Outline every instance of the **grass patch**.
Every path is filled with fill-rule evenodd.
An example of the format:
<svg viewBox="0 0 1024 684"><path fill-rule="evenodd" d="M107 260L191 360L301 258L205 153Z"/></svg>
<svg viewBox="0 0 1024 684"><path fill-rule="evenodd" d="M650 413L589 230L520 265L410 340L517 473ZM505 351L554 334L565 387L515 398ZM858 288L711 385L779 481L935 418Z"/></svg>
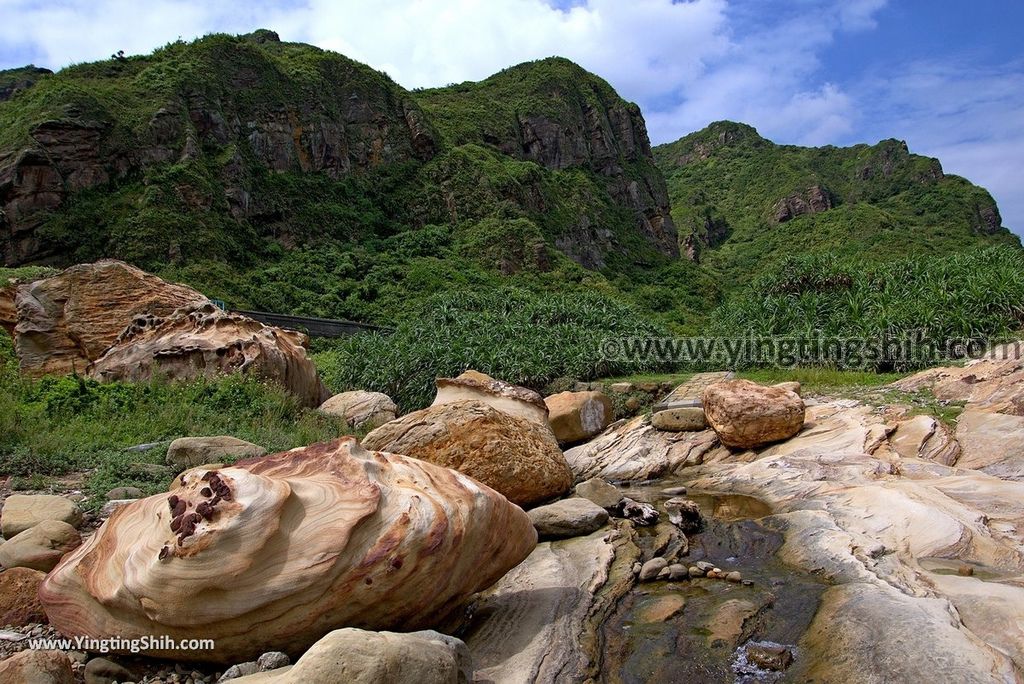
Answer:
<svg viewBox="0 0 1024 684"><path fill-rule="evenodd" d="M784 382L795 381L800 382L802 393L816 395L832 395L839 394L845 396L851 392L882 387L905 377L906 373L878 373L866 371L843 370L834 368L796 367L787 369L771 368L750 369L741 371L736 374L737 378L750 380L765 385L772 385Z"/></svg>

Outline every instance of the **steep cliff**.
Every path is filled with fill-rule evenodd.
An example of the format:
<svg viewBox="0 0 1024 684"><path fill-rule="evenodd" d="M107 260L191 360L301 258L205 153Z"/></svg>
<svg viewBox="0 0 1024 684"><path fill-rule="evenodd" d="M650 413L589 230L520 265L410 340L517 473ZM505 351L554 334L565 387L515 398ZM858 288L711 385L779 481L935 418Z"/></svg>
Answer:
<svg viewBox="0 0 1024 684"><path fill-rule="evenodd" d="M976 246L1002 244L1019 245L1019 240L1004 227L996 205L989 193L960 177L945 175L938 160L910 153L905 142L887 139L872 146L806 148L774 144L760 136L752 126L731 122L716 122L675 142L654 148L656 162L665 175L685 253L732 282L740 282L767 269L772 262L795 254L819 252L884 259L911 254L943 254Z"/></svg>

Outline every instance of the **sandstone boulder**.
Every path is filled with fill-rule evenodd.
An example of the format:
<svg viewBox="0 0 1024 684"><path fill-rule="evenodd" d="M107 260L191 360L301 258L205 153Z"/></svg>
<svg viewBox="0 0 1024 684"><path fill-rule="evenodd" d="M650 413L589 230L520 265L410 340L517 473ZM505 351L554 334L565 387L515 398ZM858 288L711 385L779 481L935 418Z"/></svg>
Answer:
<svg viewBox="0 0 1024 684"><path fill-rule="evenodd" d="M19 567L0 572L0 626L5 625L22 626L33 623L46 623L46 616L37 594L39 587L45 576L44 572L23 567Z"/></svg>
<svg viewBox="0 0 1024 684"><path fill-rule="evenodd" d="M52 650L38 650L28 649L19 652L5 659L0 662L0 682L7 684L75 684L75 679L70 658L64 652Z"/></svg>
<svg viewBox="0 0 1024 684"><path fill-rule="evenodd" d="M22 371L31 376L84 372L89 363L100 357L137 316L167 316L180 307L206 302L208 298L191 288L170 283L120 261L102 260L94 263L74 266L54 276L18 286L15 301L17 320L14 336L17 353Z"/></svg>
<svg viewBox="0 0 1024 684"><path fill-rule="evenodd" d="M528 514L541 539L557 539L587 535L603 527L609 521L609 514L604 508L585 498L574 497L531 509Z"/></svg>
<svg viewBox="0 0 1024 684"><path fill-rule="evenodd" d="M707 422L703 407L676 407L655 412L651 418L651 425L659 430L676 432L685 431L698 431L707 428Z"/></svg>
<svg viewBox="0 0 1024 684"><path fill-rule="evenodd" d="M748 449L789 438L799 431L804 421L804 404L800 396L785 388L762 386L747 380L728 380L710 385L703 391L701 399L708 422L724 445L733 448Z"/></svg>
<svg viewBox="0 0 1024 684"><path fill-rule="evenodd" d="M73 526L59 520L44 520L7 540L0 548L0 565L7 569L22 567L48 572L54 568L62 556L81 545L81 536Z"/></svg>
<svg viewBox="0 0 1024 684"><path fill-rule="evenodd" d="M104 353L89 366L87 374L101 381L146 381L158 375L174 380L188 380L231 373L250 373L262 379L276 383L295 396L303 406L317 407L330 396L305 350L307 339L302 333L270 327L239 314L225 312L208 302L200 305L182 308L166 316L137 316Z"/></svg>
<svg viewBox="0 0 1024 684"><path fill-rule="evenodd" d="M624 493L615 486L600 478L595 477L579 483L575 486L574 490L577 496L587 499L605 509L611 509L617 506L621 501Z"/></svg>
<svg viewBox="0 0 1024 684"><path fill-rule="evenodd" d="M440 378L436 380L437 392L432 406L471 400L479 401L511 415L519 417L545 427L548 427L548 409L541 395L527 388L510 384L473 370L469 370L454 378Z"/></svg>
<svg viewBox="0 0 1024 684"><path fill-rule="evenodd" d="M382 393L356 390L337 394L331 397L321 404L318 410L324 413L340 417L346 421L350 427L357 430L362 429L370 430L397 418L398 408L391 398Z"/></svg>
<svg viewBox="0 0 1024 684"><path fill-rule="evenodd" d="M408 414L370 432L362 442L366 448L402 454L457 470L495 489L514 503L525 506L542 502L565 493L572 483L572 476L564 457L546 423L540 424L495 408L479 400L464 400L451 403L439 404Z"/></svg>
<svg viewBox="0 0 1024 684"><path fill-rule="evenodd" d="M344 682L348 684L376 684L383 682L398 684L467 684L473 681L472 661L468 648L461 640L430 630L407 633L378 632L347 628L331 632L318 641L292 666L231 680L240 684L305 684L313 682Z"/></svg>
<svg viewBox="0 0 1024 684"><path fill-rule="evenodd" d="M169 446L166 458L168 464L179 471L189 468L221 461L226 458L237 459L257 458L266 454L265 448L231 436L211 436L209 437L183 437L174 440Z"/></svg>
<svg viewBox="0 0 1024 684"><path fill-rule="evenodd" d="M595 391L564 392L549 396L544 401L549 412L548 421L559 443L572 443L588 439L598 434L612 422L614 413L611 401L605 394Z"/></svg>
<svg viewBox="0 0 1024 684"><path fill-rule="evenodd" d="M65 497L53 495L27 495L15 494L8 497L3 503L3 508L0 514L0 529L5 538L9 539L45 520L58 520L75 527L81 524L83 519L81 511L76 503Z"/></svg>
<svg viewBox="0 0 1024 684"><path fill-rule="evenodd" d="M89 660L84 669L85 684L113 684L132 681L134 677L128 669L115 662L106 658L98 657Z"/></svg>
<svg viewBox="0 0 1024 684"><path fill-rule="evenodd" d="M10 335L13 340L14 330L17 323L17 312L15 304L15 299L18 287L15 283L7 284L0 283L0 327Z"/></svg>
<svg viewBox="0 0 1024 684"><path fill-rule="evenodd" d="M363 450L352 437L250 460L216 471L190 470L181 488L121 506L87 542L67 556L45 579L39 594L52 625L66 635L97 637L114 634L127 638L164 634L174 639L209 638L216 641L216 651L151 651L149 655L222 662L248 661L271 649L298 655L328 630L348 625L383 629L431 627L525 558L536 544L536 533L528 516L498 493L460 473L412 458Z"/></svg>

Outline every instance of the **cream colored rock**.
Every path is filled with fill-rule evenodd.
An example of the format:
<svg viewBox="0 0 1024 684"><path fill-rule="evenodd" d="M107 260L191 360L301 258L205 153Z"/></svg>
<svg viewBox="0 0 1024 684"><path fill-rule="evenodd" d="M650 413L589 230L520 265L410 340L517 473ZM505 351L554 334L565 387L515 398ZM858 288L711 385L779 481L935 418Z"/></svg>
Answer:
<svg viewBox="0 0 1024 684"><path fill-rule="evenodd" d="M937 462L943 465L953 465L960 453L960 446L946 426L934 417L926 415L917 415L899 423L890 439L891 446L904 458L920 458Z"/></svg>
<svg viewBox="0 0 1024 684"><path fill-rule="evenodd" d="M548 410L541 395L529 389L497 380L477 371L469 370L454 378L440 378L436 380L437 392L432 406L471 400L479 401L510 414L530 421L544 427L548 427Z"/></svg>
<svg viewBox="0 0 1024 684"><path fill-rule="evenodd" d="M937 399L949 401L964 401L972 408L1012 415L1024 415L1024 341L995 347L986 357L968 362L962 366L945 366L926 370L893 383L893 387L906 391L914 391L926 388L931 390Z"/></svg>
<svg viewBox="0 0 1024 684"><path fill-rule="evenodd" d="M1017 480L1024 479L1024 416L1010 415L969 407L958 418L955 434L962 452L955 464L961 467L976 469L998 477Z"/></svg>
<svg viewBox="0 0 1024 684"><path fill-rule="evenodd" d="M527 515L493 490L458 472L403 456L365 451L352 437L238 463L218 471L188 471L184 486L172 493L156 495L119 508L87 542L70 554L48 575L39 593L51 623L65 635L99 637L114 634L124 638L164 635L174 639L209 638L216 641L216 651L150 652L155 656L223 662L248 661L271 649L298 655L329 630L352 624L377 629L417 629L437 624L475 593L489 586L528 555L536 543L536 533Z"/></svg>
<svg viewBox="0 0 1024 684"><path fill-rule="evenodd" d="M430 630L406 633L378 632L352 628L334 630L318 641L292 666L232 679L238 684L301 684L337 682L348 684L469 684L473 677L472 660L468 648L461 640Z"/></svg>
<svg viewBox="0 0 1024 684"><path fill-rule="evenodd" d="M662 410L653 414L651 418L651 425L657 429L665 431L697 431L707 429L707 422L703 407L679 407Z"/></svg>
<svg viewBox="0 0 1024 684"><path fill-rule="evenodd" d="M262 447L231 436L211 436L207 437L184 437L176 439L169 445L166 457L166 462L177 470L181 470L211 463L215 461L219 462L226 458L236 459L256 458L264 455L268 452Z"/></svg>
<svg viewBox="0 0 1024 684"><path fill-rule="evenodd" d="M0 662L0 682L7 684L75 684L75 679L72 668L72 663L68 655L61 651L28 649L19 652L5 659Z"/></svg>
<svg viewBox="0 0 1024 684"><path fill-rule="evenodd" d="M148 316L167 316L180 307L208 302L204 295L185 286L172 284L120 261L103 260L93 263L74 266L54 276L18 286L15 301L17 320L13 337L22 372L34 377L47 374L84 373L89 363L101 356L136 318Z"/></svg>
<svg viewBox="0 0 1024 684"><path fill-rule="evenodd" d="M773 387L790 391L801 397L801 384L797 381L787 381L771 385Z"/></svg>
<svg viewBox="0 0 1024 684"><path fill-rule="evenodd" d="M145 381L159 375L174 380L188 380L230 373L250 373L262 379L276 383L295 396L303 406L316 407L328 398L329 393L321 382L315 366L306 353L307 337L301 333L266 326L242 315L225 312L210 303L180 309L168 315L138 317L87 370L89 375L102 381Z"/></svg>
<svg viewBox="0 0 1024 684"><path fill-rule="evenodd" d="M799 396L788 389L762 386L747 380L729 380L713 384L704 389L701 400L709 425L713 428L724 446L735 448L748 449L789 438L799 431L804 421L804 404Z"/></svg>
<svg viewBox="0 0 1024 684"><path fill-rule="evenodd" d="M321 404L318 410L324 413L342 418L354 429L361 429L370 430L397 418L398 408L388 395L378 392L372 392L357 390L337 394L331 397Z"/></svg>
<svg viewBox="0 0 1024 684"><path fill-rule="evenodd" d="M402 454L457 470L495 489L515 504L526 506L539 503L565 493L572 484L572 474L546 422L542 425L501 410L477 400L465 400L451 403L439 404L414 412L381 426L368 434L362 442L366 448Z"/></svg>
<svg viewBox="0 0 1024 684"><path fill-rule="evenodd" d="M557 440L561 443L572 443L591 438L605 429L613 421L614 413L611 401L603 392L593 391L583 392L564 392L552 395L544 399L548 412L548 420Z"/></svg>
<svg viewBox="0 0 1024 684"><path fill-rule="evenodd" d="M654 428L646 415L614 423L603 433L588 443L566 450L565 456L577 483L595 477L613 482L649 480L670 475L686 465L698 465L711 453L720 448L716 434L710 430L695 432L666 432Z"/></svg>
<svg viewBox="0 0 1024 684"><path fill-rule="evenodd" d="M0 545L0 564L5 568L25 567L44 572L52 570L63 556L81 544L81 536L73 526L59 520L44 520L21 532Z"/></svg>
<svg viewBox="0 0 1024 684"><path fill-rule="evenodd" d="M0 528L5 539L10 539L16 535L45 520L58 520L75 527L81 524L83 519L82 512L75 502L65 497L53 495L32 495L12 494L3 503L3 508L0 514Z"/></svg>

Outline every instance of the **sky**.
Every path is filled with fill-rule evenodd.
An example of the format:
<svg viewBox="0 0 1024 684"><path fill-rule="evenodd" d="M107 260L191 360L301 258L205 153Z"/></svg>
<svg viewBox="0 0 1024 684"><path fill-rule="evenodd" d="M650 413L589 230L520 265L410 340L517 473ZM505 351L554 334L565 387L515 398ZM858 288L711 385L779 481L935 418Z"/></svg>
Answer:
<svg viewBox="0 0 1024 684"><path fill-rule="evenodd" d="M1015 0L546 0L155 0L0 0L0 69L33 63L55 69L72 63L107 58L112 52L144 53L179 38L188 40L212 32L245 33L260 27L274 29L283 40L307 42L343 53L383 71L409 89L480 79L515 63L556 55L567 57L607 79L624 97L641 105L653 143L669 142L720 119L743 121L778 143L810 145L872 143L885 138L906 139L912 152L939 157L946 172L961 175L989 189L998 201L1005 225L1024 235L1024 85L1024 2Z"/></svg>

